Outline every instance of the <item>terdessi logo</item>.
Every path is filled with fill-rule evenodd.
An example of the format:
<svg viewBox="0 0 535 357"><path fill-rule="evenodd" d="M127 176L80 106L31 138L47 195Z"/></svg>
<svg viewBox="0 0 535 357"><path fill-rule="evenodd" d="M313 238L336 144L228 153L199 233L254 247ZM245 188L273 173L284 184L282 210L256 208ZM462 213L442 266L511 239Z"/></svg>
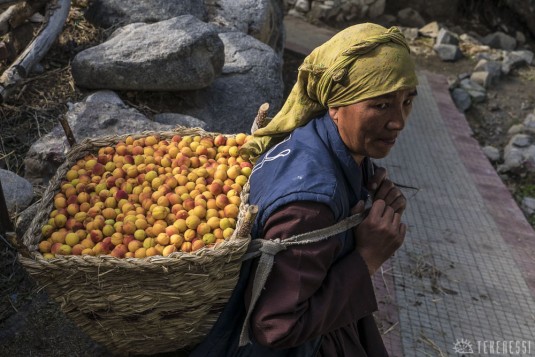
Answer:
<svg viewBox="0 0 535 357"><path fill-rule="evenodd" d="M460 340L456 340L453 347L454 352L458 353L459 354L472 354L474 353L472 344L469 340L461 339Z"/></svg>
<svg viewBox="0 0 535 357"><path fill-rule="evenodd" d="M479 355L523 355L521 356L531 355L531 349L532 341L524 340L478 340L473 344L469 339L457 339L454 343L453 348L454 352L458 354L464 355L477 353Z"/></svg>

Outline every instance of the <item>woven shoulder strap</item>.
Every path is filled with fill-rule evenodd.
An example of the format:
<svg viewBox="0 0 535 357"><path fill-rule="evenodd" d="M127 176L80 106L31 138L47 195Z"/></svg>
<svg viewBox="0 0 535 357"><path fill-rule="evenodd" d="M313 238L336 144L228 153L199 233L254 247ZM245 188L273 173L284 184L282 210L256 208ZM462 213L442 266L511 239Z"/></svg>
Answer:
<svg viewBox="0 0 535 357"><path fill-rule="evenodd" d="M247 253L243 256L242 260L246 260L260 256L260 257L253 283L252 296L242 329L240 337L239 345L243 346L251 342L249 334L250 318L260 294L273 267L274 256L279 252L286 249L290 246L308 244L322 241L356 226L362 222L366 213L360 213L351 216L331 226L321 229L293 236L284 240L278 239L271 240L261 239L253 239L249 245Z"/></svg>

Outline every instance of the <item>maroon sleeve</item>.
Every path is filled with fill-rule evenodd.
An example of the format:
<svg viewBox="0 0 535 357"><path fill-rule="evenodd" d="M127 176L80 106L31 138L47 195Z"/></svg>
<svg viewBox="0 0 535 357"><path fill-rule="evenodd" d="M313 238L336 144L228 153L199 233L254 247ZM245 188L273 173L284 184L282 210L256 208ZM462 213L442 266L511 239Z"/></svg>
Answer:
<svg viewBox="0 0 535 357"><path fill-rule="evenodd" d="M353 251L334 263L335 257L342 247L339 238L331 237L325 241L292 247L275 255L273 268L252 315L251 328L258 343L275 348L288 348L300 345L306 341L347 325L375 311L377 307L370 276L367 267L358 252ZM269 217L264 227L264 239L284 238L332 225L335 221L332 213L326 205L312 202L296 202L284 206ZM254 273L250 279L246 300L250 301L250 292Z"/></svg>

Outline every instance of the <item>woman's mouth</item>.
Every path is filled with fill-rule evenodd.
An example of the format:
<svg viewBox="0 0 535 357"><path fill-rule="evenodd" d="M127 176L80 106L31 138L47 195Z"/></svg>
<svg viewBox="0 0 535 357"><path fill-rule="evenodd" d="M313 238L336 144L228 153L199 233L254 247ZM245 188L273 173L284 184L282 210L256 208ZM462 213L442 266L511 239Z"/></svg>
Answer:
<svg viewBox="0 0 535 357"><path fill-rule="evenodd" d="M382 138L378 140L384 144L384 145L389 146L393 146L395 144L396 140L396 138Z"/></svg>

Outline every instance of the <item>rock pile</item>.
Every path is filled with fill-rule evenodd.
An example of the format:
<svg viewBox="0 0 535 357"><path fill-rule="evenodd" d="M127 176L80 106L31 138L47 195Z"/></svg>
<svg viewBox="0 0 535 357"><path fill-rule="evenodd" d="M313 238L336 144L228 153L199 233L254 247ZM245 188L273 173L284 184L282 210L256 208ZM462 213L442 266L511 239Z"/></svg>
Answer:
<svg viewBox="0 0 535 357"><path fill-rule="evenodd" d="M458 34L440 25L436 21L417 29L417 35L414 28L402 28L407 38L414 40L419 36L430 38L433 42L432 49L441 60L449 62L454 62L466 56L477 59L477 63L471 72L458 74L455 78L450 80L450 92L454 103L461 112L468 110L473 104L487 101L487 90L496 84L514 70L523 66L533 65L534 54L529 48L523 48L525 37L517 34L516 38L499 31L483 36L472 33L466 33ZM502 150L492 146L483 147L483 151L490 161L496 164L498 174L522 174L535 172L535 111L527 115L522 124L515 125L508 130L509 140ZM535 212L534 198L524 197L521 206L528 216ZM416 52L426 50L419 47L410 47Z"/></svg>
<svg viewBox="0 0 535 357"><path fill-rule="evenodd" d="M358 0L354 1L342 0L284 0L285 10L290 15L308 19L312 21L319 20L334 20L339 22L346 21L352 21L367 18L376 18L383 14L385 9L385 0Z"/></svg>
<svg viewBox="0 0 535 357"><path fill-rule="evenodd" d="M533 112L528 114L524 120L523 123L514 125L509 129L508 134L510 138L503 150L503 163L498 166L498 172L503 173L511 172L514 173L521 173L525 171L530 172L535 172L535 109Z"/></svg>

